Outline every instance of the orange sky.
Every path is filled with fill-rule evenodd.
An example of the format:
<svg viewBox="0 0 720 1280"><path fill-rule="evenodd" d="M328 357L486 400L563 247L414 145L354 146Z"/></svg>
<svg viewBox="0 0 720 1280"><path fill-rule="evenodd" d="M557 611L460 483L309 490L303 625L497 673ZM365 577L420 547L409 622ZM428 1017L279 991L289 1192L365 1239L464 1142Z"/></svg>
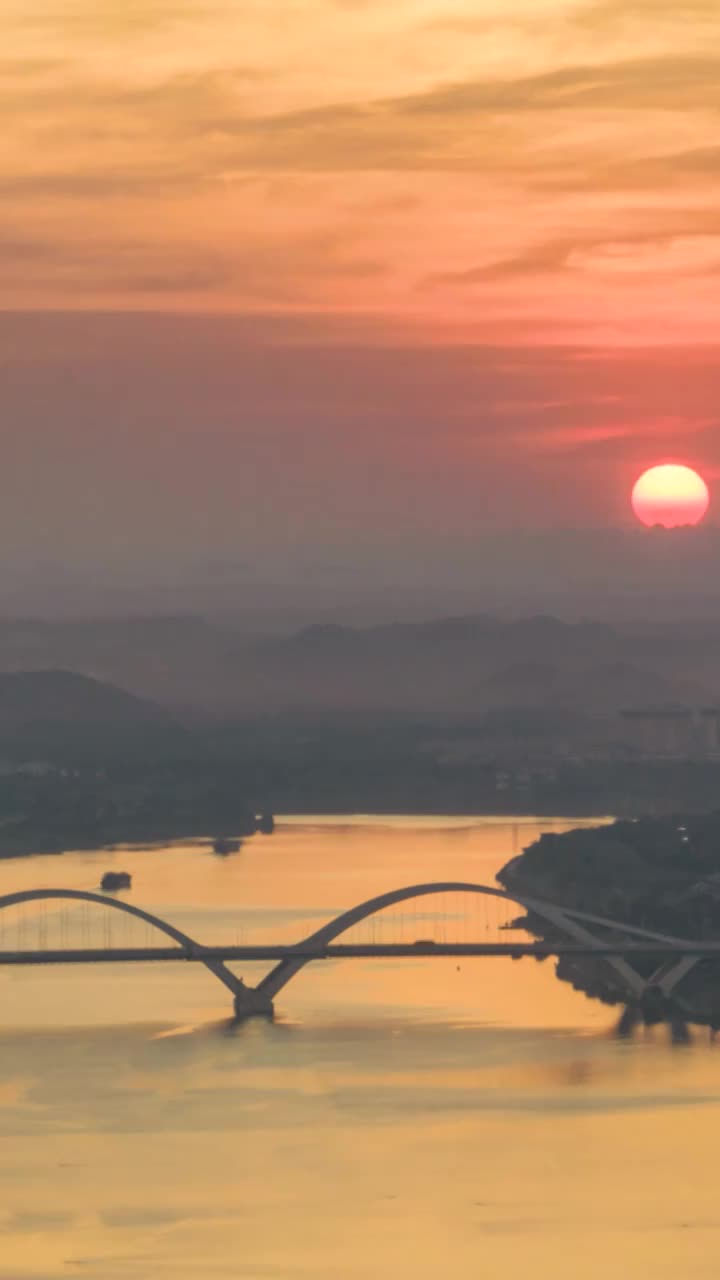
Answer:
<svg viewBox="0 0 720 1280"><path fill-rule="evenodd" d="M4 0L0 84L3 100L0 229L3 310L34 315L6 322L0 415L16 438L6 462L13 478L0 513L0 538L29 551L77 554L100 515L110 548L194 545L226 555L300 537L319 550L366 533L430 538L487 524L620 523L629 518L628 492L639 470L656 461L688 461L711 479L720 469L716 408L720 249L718 110L720 106L720 8L707 0L273 0ZM93 313L84 329L61 319L70 310ZM218 316L200 338L186 317ZM127 486L134 489L135 520L126 528ZM56 462L36 468L38 440ZM28 484L43 496L28 520ZM187 504L192 496L204 507L187 526ZM128 327L120 313L146 313Z"/></svg>
<svg viewBox="0 0 720 1280"><path fill-rule="evenodd" d="M481 337L489 332L555 340L670 342L715 337L720 249L717 208L720 11L714 0L636 0L395 0L213 0L5 0L2 81L5 124L1 223L5 306L50 306L360 311L413 321L435 336L450 328Z"/></svg>

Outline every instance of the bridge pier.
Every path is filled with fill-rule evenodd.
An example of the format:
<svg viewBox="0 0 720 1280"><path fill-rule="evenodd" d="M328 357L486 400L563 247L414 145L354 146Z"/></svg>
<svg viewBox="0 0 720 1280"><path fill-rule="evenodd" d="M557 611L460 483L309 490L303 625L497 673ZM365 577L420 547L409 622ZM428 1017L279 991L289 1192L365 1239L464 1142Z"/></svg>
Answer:
<svg viewBox="0 0 720 1280"><path fill-rule="evenodd" d="M274 1007L272 999L254 988L246 986L241 980L235 992L233 1002L235 1019L240 1020L250 1017L261 1016L273 1018L274 1012Z"/></svg>
<svg viewBox="0 0 720 1280"><path fill-rule="evenodd" d="M616 1033L620 1039L630 1039L641 1022L648 1028L662 1023L667 1027L672 1044L677 1045L686 1045L691 1043L691 1037L685 1012L655 988L649 987L641 1000L629 1002L624 1008L616 1027Z"/></svg>
<svg viewBox="0 0 720 1280"><path fill-rule="evenodd" d="M616 1033L620 1039L627 1039L631 1038L641 1019L641 1012L637 1005L631 1004L627 1004L624 1008L616 1027Z"/></svg>
<svg viewBox="0 0 720 1280"><path fill-rule="evenodd" d="M681 1015L675 1015L670 1018L669 1024L671 1043L674 1045L690 1045L692 1042L690 1031L687 1023Z"/></svg>
<svg viewBox="0 0 720 1280"><path fill-rule="evenodd" d="M667 1021L671 1015L671 1003L667 998L661 987L651 982L645 988L640 1001L641 1012L646 1026L652 1026Z"/></svg>

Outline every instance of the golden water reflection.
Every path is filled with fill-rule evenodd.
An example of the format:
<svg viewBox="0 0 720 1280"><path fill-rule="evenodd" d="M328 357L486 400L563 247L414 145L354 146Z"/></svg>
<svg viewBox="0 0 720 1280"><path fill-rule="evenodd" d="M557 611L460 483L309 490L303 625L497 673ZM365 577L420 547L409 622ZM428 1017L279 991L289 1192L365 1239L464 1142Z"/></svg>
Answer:
<svg viewBox="0 0 720 1280"><path fill-rule="evenodd" d="M541 1279L714 1276L717 1231L712 1148L720 1111L717 1051L699 1034L689 1050L672 1050L660 1031L623 1044L608 1034L615 1014L557 983L550 964L420 959L409 962L342 962L310 966L281 993L276 1023L230 1024L224 989L198 967L184 965L0 971L0 1280L48 1280L75 1274L101 1280L181 1278L367 1280L534 1274ZM93 889L110 866L132 871L134 900L200 937L300 937L337 911L385 889L439 877L492 883L496 868L538 833L532 822L408 819L389 822L296 821L224 860L200 846L71 855L0 864L0 892L48 884Z"/></svg>

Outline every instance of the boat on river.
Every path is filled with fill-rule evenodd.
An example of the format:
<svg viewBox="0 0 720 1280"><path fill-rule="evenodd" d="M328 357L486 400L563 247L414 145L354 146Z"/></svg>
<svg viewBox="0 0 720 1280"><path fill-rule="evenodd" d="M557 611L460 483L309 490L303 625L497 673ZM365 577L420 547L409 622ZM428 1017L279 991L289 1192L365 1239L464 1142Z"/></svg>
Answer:
<svg viewBox="0 0 720 1280"><path fill-rule="evenodd" d="M214 852L221 855L225 855L236 852L240 849L242 841L238 838L223 836L219 836L214 839L212 845Z"/></svg>
<svg viewBox="0 0 720 1280"><path fill-rule="evenodd" d="M123 872L108 871L103 875L100 888L104 892L114 892L123 889L130 889L132 882L130 873Z"/></svg>

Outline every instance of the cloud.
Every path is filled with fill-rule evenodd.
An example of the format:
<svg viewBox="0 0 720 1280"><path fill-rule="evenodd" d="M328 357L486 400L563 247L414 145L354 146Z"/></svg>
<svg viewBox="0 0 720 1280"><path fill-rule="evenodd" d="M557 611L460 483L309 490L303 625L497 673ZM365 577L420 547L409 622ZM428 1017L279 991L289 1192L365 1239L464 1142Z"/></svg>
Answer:
<svg viewBox="0 0 720 1280"><path fill-rule="evenodd" d="M478 172L527 185L606 189L657 185L665 179L676 158L700 176L715 168L709 116L720 111L720 54L667 55L598 64L577 64L530 76L494 77L437 85L427 90L388 98L343 101L277 113L248 112L235 103L230 110L214 111L209 100L194 116L191 131L198 141L210 138L238 170L312 172ZM636 141L627 128L628 116L655 113L663 133ZM694 111L700 117L694 146L683 149L673 143L688 136L685 122ZM589 122L584 139L577 126L584 117Z"/></svg>
<svg viewBox="0 0 720 1280"><path fill-rule="evenodd" d="M30 287L34 276L40 289L47 289L52 277L60 278L77 287L102 290L118 286L131 291L191 291L226 284L229 272L221 254L192 245L165 248L141 242L105 240L89 237L82 241L71 241L0 235L0 262L5 285L11 287L14 277Z"/></svg>
<svg viewBox="0 0 720 1280"><path fill-rule="evenodd" d="M186 193L209 176L201 171L188 169L183 172L163 172L161 168L145 171L141 169L100 169L82 172L68 170L0 175L0 198L7 200L22 200L44 198L81 201L99 199L132 198Z"/></svg>
<svg viewBox="0 0 720 1280"><path fill-rule="evenodd" d="M68 65L68 59L63 57L0 57L0 83L10 81L17 80L26 82L28 77L39 77L47 74L67 71Z"/></svg>
<svg viewBox="0 0 720 1280"><path fill-rule="evenodd" d="M570 66L526 77L491 79L444 85L394 101L395 108L403 113L432 115L482 112L571 111L580 108L597 108L610 111L697 106L703 110L720 107L720 54L669 54L661 56Z"/></svg>
<svg viewBox="0 0 720 1280"><path fill-rule="evenodd" d="M153 124L180 131L203 128L219 113L237 110L241 104L240 94L263 74L255 68L232 65L178 72L160 79L147 77L137 80L122 80L113 75L101 79L81 65L67 62L58 64L55 78L27 73L20 85L6 86L3 98L3 113L17 116L61 121L65 119L86 120L99 137L98 122L91 113L101 111L107 114L102 123L102 131L105 135L124 120L127 128L140 120L147 126Z"/></svg>
<svg viewBox="0 0 720 1280"><path fill-rule="evenodd" d="M76 294L101 296L110 292L126 295L185 295L215 293L234 288L247 298L286 300L305 295L311 285L318 291L336 281L380 278L387 269L384 261L365 254L343 233L288 233L261 238L256 231L237 246L208 247L204 241L185 240L164 242L155 237L122 240L94 231L81 239L0 233L0 271L7 291L19 285L29 294L46 295L53 287L70 289Z"/></svg>
<svg viewBox="0 0 720 1280"><path fill-rule="evenodd" d="M603 28L617 24L626 25L665 22L674 25L686 24L692 26L704 18L716 22L718 15L716 0L683 0L680 5L667 0L635 0L631 6L624 0L585 0L584 4L571 15L573 23L593 29Z"/></svg>
<svg viewBox="0 0 720 1280"><path fill-rule="evenodd" d="M716 179L720 172L720 145L709 145L711 146L689 148L683 151L658 154L639 161L637 166L642 176L657 179L667 179L678 173L693 176L708 176Z"/></svg>
<svg viewBox="0 0 720 1280"><path fill-rule="evenodd" d="M668 0L637 0L631 5L624 0L581 0L571 5L554 5L551 16L547 7L539 3L531 9L513 9L510 5L499 7L491 13L446 12L426 20L423 25L426 30L451 33L485 35L504 29L512 29L535 34L546 34L550 19L556 31L599 34L619 29L623 31L638 29L646 32L659 28L687 26L694 35L698 22L717 23L718 11L715 0L684 0L680 5Z"/></svg>
<svg viewBox="0 0 720 1280"><path fill-rule="evenodd" d="M560 240L532 246L512 256L495 260L482 265L451 272L440 273L429 276L425 283L431 285L453 285L468 286L499 279L552 272L567 268L570 256L577 244L571 240Z"/></svg>
<svg viewBox="0 0 720 1280"><path fill-rule="evenodd" d="M66 302L78 288L88 301L148 298L169 308L215 300L219 307L321 306L388 313L426 311L432 324L445 304L472 305L471 286L492 283L493 308L477 324L525 335L542 320L543 333L559 335L598 324L597 295L580 289L627 269L689 282L717 270L700 242L718 169L717 121L720 99L720 42L653 38L642 55L640 40L583 26L621 21L617 3L558 5L557 25L547 28L549 5L509 4L496 13L451 14L437 5L388 7L345 0L283 0L284 28L273 31L267 0L248 0L242 11L248 34L234 61L229 32L237 15L230 0L149 0L118 7L107 0L74 0L66 39L47 35L62 16L59 0L46 0L14 17L17 40L0 72L3 115L10 144L0 179L0 246L12 305ZM488 58L470 57L462 22L488 23ZM528 22L542 35L519 46L512 24ZM651 27L662 7L655 1L637 7ZM675 202L685 204L675 226L659 216ZM544 278L559 285L554 297L538 297ZM603 337L616 324L608 300ZM314 38L299 47L292 39L301 30ZM121 53L107 39L117 31Z"/></svg>
<svg viewBox="0 0 720 1280"><path fill-rule="evenodd" d="M441 84L423 92L361 103L336 103L313 109L247 119L213 120L213 127L233 133L247 130L252 136L301 130L350 128L361 122L371 127L376 120L397 121L417 116L439 117L547 111L573 112L579 109L598 109L617 112L637 109L720 108L720 53L708 55L672 55L569 66L530 76L496 78Z"/></svg>
<svg viewBox="0 0 720 1280"><path fill-rule="evenodd" d="M128 38L135 39L140 36L180 24L228 15L228 4L205 4L199 13L197 0L125 0L121 6L106 0L77 0L72 8L46 3L24 11L21 25L25 30L60 31L65 37L69 33L79 36Z"/></svg>
<svg viewBox="0 0 720 1280"><path fill-rule="evenodd" d="M245 92L259 73L255 68L229 67L180 74L152 83L126 84L77 78L70 91L66 78L42 87L33 82L5 95L4 113L21 117L25 126L45 120L91 138L101 111L105 142L137 136L142 166L145 142L164 138L183 158L180 169L197 167L197 150L206 151L201 169L213 169L207 151L209 144L217 172L228 162L254 169L336 170L389 169L459 170L482 167L494 171L533 174L532 141L543 112L574 118L578 111L603 112L609 123L630 111L718 111L720 107L720 54L669 55L604 64L579 64L529 76L485 78L435 86L427 90L393 97L338 102L276 113L258 112ZM542 169L557 169L562 155L551 156L543 146L539 159Z"/></svg>
<svg viewBox="0 0 720 1280"><path fill-rule="evenodd" d="M54 1231L67 1226L73 1222L75 1216L69 1212L46 1210L37 1211L17 1212L6 1218L0 1225L0 1232L34 1235L38 1233Z"/></svg>
<svg viewBox="0 0 720 1280"><path fill-rule="evenodd" d="M511 438L516 444L541 450L564 453L593 448L599 444L610 444L620 441L648 439L653 441L661 441L666 438L683 440L718 430L718 418L700 419L674 418L656 418L646 421L609 422L593 424L579 422L568 425L543 425L537 430L520 429L512 432Z"/></svg>
<svg viewBox="0 0 720 1280"><path fill-rule="evenodd" d="M668 219L683 228L676 233L663 232L646 216L647 225L643 230L622 236L611 231L600 234L554 239L532 245L513 255L457 271L434 274L426 278L425 285L471 286L488 282L567 273L579 275L595 271L615 272L680 273L684 275L713 273L720 269L720 230L716 216L706 210L682 212Z"/></svg>

